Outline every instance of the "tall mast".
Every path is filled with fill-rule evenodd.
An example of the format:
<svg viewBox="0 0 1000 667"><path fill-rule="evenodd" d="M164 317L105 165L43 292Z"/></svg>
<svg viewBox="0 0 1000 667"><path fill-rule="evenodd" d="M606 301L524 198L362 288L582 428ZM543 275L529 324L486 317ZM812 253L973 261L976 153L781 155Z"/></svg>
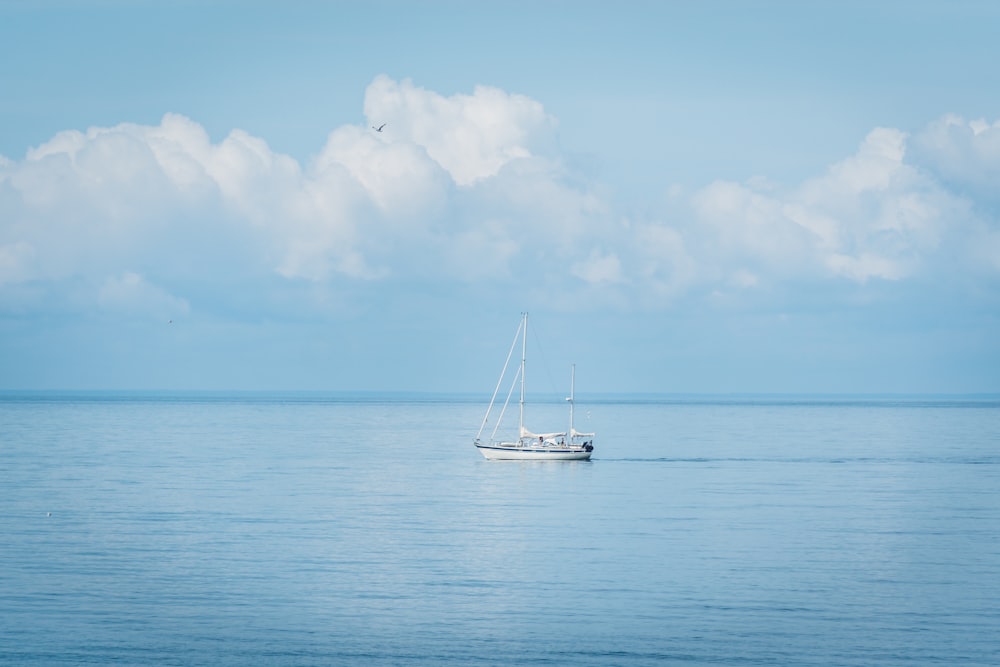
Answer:
<svg viewBox="0 0 1000 667"><path fill-rule="evenodd" d="M570 396L568 400L570 404L570 422L568 435L569 443L572 444L574 425L574 399L575 377L575 364L571 364L571 387Z"/></svg>
<svg viewBox="0 0 1000 667"><path fill-rule="evenodd" d="M526 336L528 312L522 313L522 352L520 374L520 390L519 413L519 430L518 437L521 438L524 430L524 422L525 380L524 376L525 368L526 346Z"/></svg>

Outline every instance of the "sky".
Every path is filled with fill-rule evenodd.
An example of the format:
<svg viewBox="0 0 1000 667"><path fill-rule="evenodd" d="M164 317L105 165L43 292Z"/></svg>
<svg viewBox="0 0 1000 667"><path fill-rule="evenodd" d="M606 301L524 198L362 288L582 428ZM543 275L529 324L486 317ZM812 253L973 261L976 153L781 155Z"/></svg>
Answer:
<svg viewBox="0 0 1000 667"><path fill-rule="evenodd" d="M975 394L1000 392L1000 41L1000 5L988 2L646 2L532 1L154 2L141 0L7 0L0 3L0 390L175 390L492 392L522 311L531 313L535 391L562 391L575 362L578 393L743 394Z"/></svg>

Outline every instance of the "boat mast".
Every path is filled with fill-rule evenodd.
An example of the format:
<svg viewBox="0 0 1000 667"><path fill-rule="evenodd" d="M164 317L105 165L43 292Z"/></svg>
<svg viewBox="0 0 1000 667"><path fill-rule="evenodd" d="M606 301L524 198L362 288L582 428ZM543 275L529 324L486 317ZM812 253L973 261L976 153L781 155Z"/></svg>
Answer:
<svg viewBox="0 0 1000 667"><path fill-rule="evenodd" d="M571 364L571 387L570 396L568 399L570 406L569 414L570 420L568 436L570 445L573 441L574 423L574 398L575 376L575 364Z"/></svg>
<svg viewBox="0 0 1000 667"><path fill-rule="evenodd" d="M519 413L519 429L518 436L519 440L523 436L524 428L524 419L525 385L525 380L524 376L525 370L526 344L526 336L528 312L522 313L522 352L520 372L520 390Z"/></svg>

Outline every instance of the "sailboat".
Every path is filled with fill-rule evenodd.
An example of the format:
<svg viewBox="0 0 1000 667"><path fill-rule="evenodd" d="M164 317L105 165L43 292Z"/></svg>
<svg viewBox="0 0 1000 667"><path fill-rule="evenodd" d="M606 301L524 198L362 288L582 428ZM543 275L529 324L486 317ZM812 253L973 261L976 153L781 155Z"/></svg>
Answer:
<svg viewBox="0 0 1000 667"><path fill-rule="evenodd" d="M528 430L524 424L525 396L525 370L528 315L522 312L522 318L488 408L474 443L487 460L589 460L594 449L593 444L594 433L580 433L574 427L574 406L575 364L571 370L570 395L567 399L569 406L569 427L567 431L535 433ZM521 356L520 365L511 384L495 425L488 439L484 440L483 435L489 421L519 338L521 342ZM497 434L515 387L519 382L520 389L518 431L518 438L507 441L497 439Z"/></svg>

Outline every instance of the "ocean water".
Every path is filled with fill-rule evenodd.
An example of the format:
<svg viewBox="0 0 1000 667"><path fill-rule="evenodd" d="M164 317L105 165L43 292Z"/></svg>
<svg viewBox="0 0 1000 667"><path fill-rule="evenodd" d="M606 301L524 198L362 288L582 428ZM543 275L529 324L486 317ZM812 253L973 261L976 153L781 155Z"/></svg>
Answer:
<svg viewBox="0 0 1000 667"><path fill-rule="evenodd" d="M487 462L471 444L486 406L462 397L222 394L7 394L0 395L0 664L20 665L1000 665L1000 400L907 399L579 399L578 428L598 431L591 463ZM563 420L562 405L547 404L528 415Z"/></svg>

